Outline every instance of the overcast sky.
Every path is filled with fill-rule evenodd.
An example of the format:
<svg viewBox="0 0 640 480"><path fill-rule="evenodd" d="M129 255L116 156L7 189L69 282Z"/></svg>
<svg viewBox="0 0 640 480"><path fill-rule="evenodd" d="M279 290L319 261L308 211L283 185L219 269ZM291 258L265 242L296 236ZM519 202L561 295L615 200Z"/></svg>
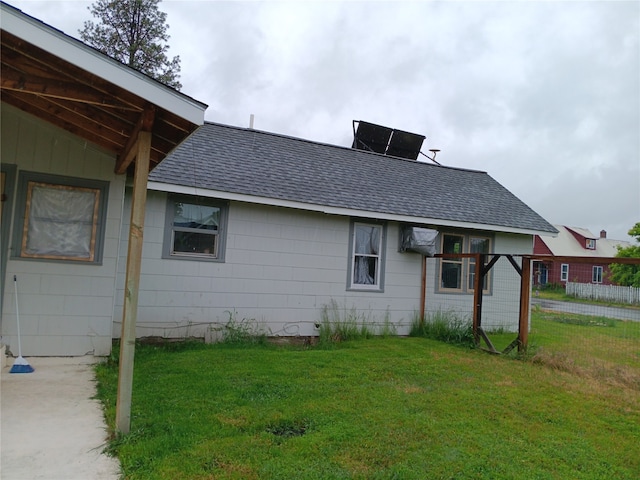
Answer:
<svg viewBox="0 0 640 480"><path fill-rule="evenodd" d="M363 120L427 136L421 151L440 148L437 160L444 165L484 170L551 223L587 228L597 235L604 228L610 238L629 240L627 232L640 218L640 1L435 2L417 1L240 2L164 0L159 8L168 14L170 57L180 55L182 92L209 105L205 117L210 121L247 127L251 113L255 115L254 128L344 146L352 145L352 120ZM91 16L84 1L58 1L8 0L8 3L74 37Z"/></svg>

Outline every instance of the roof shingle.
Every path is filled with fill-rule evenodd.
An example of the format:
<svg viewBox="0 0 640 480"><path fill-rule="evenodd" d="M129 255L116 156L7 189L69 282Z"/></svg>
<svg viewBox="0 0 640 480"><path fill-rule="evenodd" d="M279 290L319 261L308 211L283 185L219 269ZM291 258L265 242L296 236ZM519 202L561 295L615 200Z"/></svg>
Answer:
<svg viewBox="0 0 640 480"><path fill-rule="evenodd" d="M556 229L485 172L435 165L260 131L206 122L150 173L149 181L330 207L394 215L416 217L416 221L428 219L501 227L519 230L555 233Z"/></svg>

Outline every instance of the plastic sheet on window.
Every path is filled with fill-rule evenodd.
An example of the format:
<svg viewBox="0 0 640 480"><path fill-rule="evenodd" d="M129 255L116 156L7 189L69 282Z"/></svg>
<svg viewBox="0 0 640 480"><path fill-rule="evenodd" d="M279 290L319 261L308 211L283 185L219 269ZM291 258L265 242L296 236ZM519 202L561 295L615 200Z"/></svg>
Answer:
<svg viewBox="0 0 640 480"><path fill-rule="evenodd" d="M436 230L419 227L404 227L402 230L402 238L400 251L404 252L407 251L419 253L425 256L432 257L438 252L438 236L439 232Z"/></svg>

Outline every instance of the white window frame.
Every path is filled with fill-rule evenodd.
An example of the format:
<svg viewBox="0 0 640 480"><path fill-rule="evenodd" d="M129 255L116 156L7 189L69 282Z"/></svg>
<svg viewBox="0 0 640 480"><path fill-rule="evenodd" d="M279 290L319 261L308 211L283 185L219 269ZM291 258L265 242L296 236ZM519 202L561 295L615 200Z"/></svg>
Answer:
<svg viewBox="0 0 640 480"><path fill-rule="evenodd" d="M594 239L586 239L586 248L591 250L595 250L596 248L596 240Z"/></svg>
<svg viewBox="0 0 640 480"><path fill-rule="evenodd" d="M348 290L361 290L382 292L384 284L384 268L386 244L386 224L352 221L351 225L349 261ZM357 244L357 233L359 228L365 229L369 228L378 230L378 245L373 250L377 248L377 252L358 252ZM357 281L357 273L356 271L358 259L366 259L375 261L375 269L373 283L363 283ZM363 268L365 264L360 264Z"/></svg>
<svg viewBox="0 0 640 480"><path fill-rule="evenodd" d="M569 277L569 264L563 263L561 266L560 277L560 281L565 282L567 282Z"/></svg>
<svg viewBox="0 0 640 480"><path fill-rule="evenodd" d="M603 280L603 267L601 266L593 266L592 269L592 283L597 284L601 284Z"/></svg>
<svg viewBox="0 0 640 480"><path fill-rule="evenodd" d="M12 250L12 258L46 261L59 261L83 264L101 264L107 212L107 204L109 183L105 181L78 178L24 171L19 174L16 224L13 235L14 248ZM62 196L66 191L71 195L79 193L83 194L83 200L91 198L93 202L89 209L90 218L78 217L79 212L69 211L67 216L44 211L38 213L32 210L36 207L35 196L39 190L44 196L48 190ZM46 236L46 244L52 246L43 249L41 239L40 246L34 237L39 231ZM86 235L81 242L71 238L71 232L79 234L85 231ZM87 250L77 249L83 242ZM69 201L70 205L77 204L78 199ZM54 234L56 230L65 234ZM57 238L61 241L56 244Z"/></svg>
<svg viewBox="0 0 640 480"><path fill-rule="evenodd" d="M228 208L227 202L205 197L173 194L167 194L163 251L163 258L170 259L223 262L224 258L226 239ZM177 202L198 207L209 207L219 209L217 229L205 229L182 226L176 226L174 222ZM195 249L191 252L175 250L175 244L176 234L183 233L211 236L211 247L204 249Z"/></svg>

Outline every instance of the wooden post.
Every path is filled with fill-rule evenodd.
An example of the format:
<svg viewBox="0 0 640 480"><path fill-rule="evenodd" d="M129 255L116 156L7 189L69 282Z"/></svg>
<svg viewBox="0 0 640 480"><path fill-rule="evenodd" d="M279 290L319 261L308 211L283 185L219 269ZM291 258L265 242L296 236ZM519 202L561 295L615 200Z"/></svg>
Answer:
<svg viewBox="0 0 640 480"><path fill-rule="evenodd" d="M521 285L520 300L519 325L518 338L518 351L521 352L525 351L528 343L529 315L530 305L531 273L531 259L523 255L522 260Z"/></svg>
<svg viewBox="0 0 640 480"><path fill-rule="evenodd" d="M483 288L483 281L484 277L483 273L485 261L485 255L481 254L475 254L474 297L473 320L473 333L476 345L479 346L480 342L480 334L482 310Z"/></svg>
<svg viewBox="0 0 640 480"><path fill-rule="evenodd" d="M152 132L140 131L138 136L132 199L125 286L119 364L119 370L116 412L116 429L123 434L129 433L130 427L133 374L135 347L139 284L143 242L143 234L151 144Z"/></svg>

